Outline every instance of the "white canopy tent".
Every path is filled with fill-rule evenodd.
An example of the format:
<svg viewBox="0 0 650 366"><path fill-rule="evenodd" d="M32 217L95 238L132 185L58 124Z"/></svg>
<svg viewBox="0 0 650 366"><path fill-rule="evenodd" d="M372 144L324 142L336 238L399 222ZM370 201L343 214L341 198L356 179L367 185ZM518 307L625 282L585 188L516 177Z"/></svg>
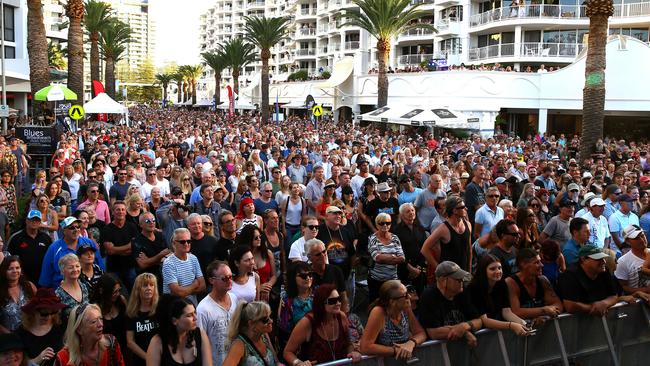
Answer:
<svg viewBox="0 0 650 366"><path fill-rule="evenodd" d="M197 102L197 103L192 106L194 107L210 107L213 105L213 101L209 99L203 99L198 101Z"/></svg>
<svg viewBox="0 0 650 366"><path fill-rule="evenodd" d="M235 101L235 106L233 107L237 110L254 110L258 108L254 105L243 102L239 103L237 102L239 101ZM219 109L226 110L230 107L228 102L222 102L217 108Z"/></svg>
<svg viewBox="0 0 650 366"><path fill-rule="evenodd" d="M85 113L91 113L120 114L126 114L127 108L121 104L115 101L111 98L105 93L100 93L90 101L84 104L83 106Z"/></svg>
<svg viewBox="0 0 650 366"><path fill-rule="evenodd" d="M421 106L405 106L398 105L394 106L386 106L361 115L361 120L384 123L406 125L415 127L424 126L454 129L479 129L479 124L473 118L469 118L462 113L445 108L432 108Z"/></svg>
<svg viewBox="0 0 650 366"><path fill-rule="evenodd" d="M304 100L291 100L290 102L283 105L282 104L280 108L291 109L306 109L305 102Z"/></svg>

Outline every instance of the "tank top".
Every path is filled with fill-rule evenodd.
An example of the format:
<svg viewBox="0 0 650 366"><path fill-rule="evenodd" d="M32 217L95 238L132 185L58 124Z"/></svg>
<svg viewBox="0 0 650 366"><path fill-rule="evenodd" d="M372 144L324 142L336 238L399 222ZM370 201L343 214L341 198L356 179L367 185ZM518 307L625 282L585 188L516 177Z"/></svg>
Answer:
<svg viewBox="0 0 650 366"><path fill-rule="evenodd" d="M248 225L252 225L257 227L258 225L257 217L258 217L255 213L252 218L243 218L242 221L242 226L237 230L237 234L240 234L243 228Z"/></svg>
<svg viewBox="0 0 650 366"><path fill-rule="evenodd" d="M248 302L254 301L256 296L256 290L255 275L249 275L248 280L245 284L241 285L233 281L232 286L231 292L236 296L238 300L244 300Z"/></svg>
<svg viewBox="0 0 650 366"><path fill-rule="evenodd" d="M315 360L320 364L346 358L349 342L347 332L347 326L343 326L341 317L337 315L337 320L339 329L339 333L337 339L333 341L329 341L321 337L313 326L313 315L310 313L305 315L312 325L311 337L308 345L303 345L300 358L304 360Z"/></svg>
<svg viewBox="0 0 650 366"><path fill-rule="evenodd" d="M536 292L534 297L531 297L523 283L517 275L512 275L511 278L515 281L518 286L520 291L519 296L519 300L521 308L532 308L544 306L544 290L542 281L538 276L536 279Z"/></svg>
<svg viewBox="0 0 650 366"><path fill-rule="evenodd" d="M168 345L162 345L161 365L180 366L198 366L202 365L201 352L201 341L200 332L198 328L190 333L193 338L194 342L196 346L196 358L192 362L184 364L176 362L173 358L170 350ZM184 347L184 345L181 346Z"/></svg>
<svg viewBox="0 0 650 366"><path fill-rule="evenodd" d="M408 340L410 335L409 318L406 312L402 311L402 318L399 324L395 325L391 320L388 314L389 313L385 313L385 323L383 328L380 332L377 339L377 343L383 345L387 346L391 346L396 343L403 343Z"/></svg>
<svg viewBox="0 0 650 366"><path fill-rule="evenodd" d="M299 203L294 204L289 197L287 199L286 214L286 223L290 225L296 226L300 225L302 216L303 206L302 197L299 201Z"/></svg>
<svg viewBox="0 0 650 366"><path fill-rule="evenodd" d="M459 265L463 270L470 271L469 255L470 235L469 224L467 221L463 220L465 227L464 232L460 234L455 231L448 221L444 221L444 223L448 229L450 234L450 238L449 242L445 243L441 246L440 262L445 261L451 261Z"/></svg>
<svg viewBox="0 0 650 366"><path fill-rule="evenodd" d="M261 268L257 269L257 272L260 278L260 283L262 284L266 283L270 279L271 271L271 267L270 260L267 258L265 261L265 265Z"/></svg>
<svg viewBox="0 0 650 366"><path fill-rule="evenodd" d="M240 335L238 337L240 341L244 344L244 349L245 351L239 365L242 366L275 366L276 362L271 346L268 341L266 336L262 336L262 340L266 347L266 354L262 356L250 341L247 337Z"/></svg>

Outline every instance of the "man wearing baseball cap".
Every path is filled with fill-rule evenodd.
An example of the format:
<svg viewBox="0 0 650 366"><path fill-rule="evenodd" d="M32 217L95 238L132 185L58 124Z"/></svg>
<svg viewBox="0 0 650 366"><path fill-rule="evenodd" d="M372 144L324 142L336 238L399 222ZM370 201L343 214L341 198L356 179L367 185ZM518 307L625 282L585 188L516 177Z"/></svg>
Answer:
<svg viewBox="0 0 650 366"><path fill-rule="evenodd" d="M609 227L614 245L611 245L611 249L615 251L618 258L622 255L622 250L624 247L623 229L629 225L639 225L639 217L632 211L635 200L633 197L627 194L623 194L618 197L620 208L608 218Z"/></svg>
<svg viewBox="0 0 650 366"><path fill-rule="evenodd" d="M95 261L104 272L106 269L103 259L96 244L90 239L80 236L80 229L81 221L75 217L71 216L66 218L59 224L63 230L63 238L59 239L50 245L46 253L42 263L40 278L38 282L41 287L55 288L58 287L63 277L58 266L59 259L69 253L76 254L77 249L83 245L89 245L95 249Z"/></svg>
<svg viewBox="0 0 650 366"><path fill-rule="evenodd" d="M644 263L650 256L647 248L648 244L646 236L641 227L637 225L629 225L622 231L626 246L630 246L630 251L620 257L614 274L625 293L646 299L650 299L650 276L647 270L644 271Z"/></svg>
<svg viewBox="0 0 650 366"><path fill-rule="evenodd" d="M604 215L603 215L605 207L605 201L599 197L594 197L588 201L589 210L582 218L588 221L589 225L590 235L589 242L602 249L605 248L609 248L612 239L608 222Z"/></svg>
<svg viewBox="0 0 650 366"><path fill-rule="evenodd" d="M607 270L605 259L609 256L602 252L599 248L594 245L589 244L581 247L578 253L579 260L576 265L572 266L566 271L560 274L558 281L558 291L560 296L563 300L563 304L566 311L570 313L584 313L599 316L603 316L609 308L617 303L618 299L616 285L612 277Z"/></svg>
<svg viewBox="0 0 650 366"><path fill-rule="evenodd" d="M22 261L22 270L31 281L39 281L41 270L41 264L49 246L52 242L50 236L40 230L42 215L39 210L30 210L25 221L25 228L15 233L9 238L7 246L7 251L13 255L17 255L23 258L29 258L29 260Z"/></svg>

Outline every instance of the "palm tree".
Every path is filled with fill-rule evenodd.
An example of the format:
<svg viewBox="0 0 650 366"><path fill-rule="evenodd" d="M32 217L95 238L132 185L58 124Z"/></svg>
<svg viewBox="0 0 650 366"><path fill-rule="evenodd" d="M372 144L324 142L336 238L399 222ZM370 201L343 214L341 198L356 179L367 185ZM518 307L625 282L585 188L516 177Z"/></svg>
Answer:
<svg viewBox="0 0 650 366"><path fill-rule="evenodd" d="M129 25L113 17L106 27L101 30L99 44L102 55L105 62L105 86L106 92L111 98L115 98L115 64L124 57L127 45L131 39L131 30Z"/></svg>
<svg viewBox="0 0 650 366"><path fill-rule="evenodd" d="M173 78L177 85L177 100L178 104L183 102L182 97L182 91L185 78L179 67L173 75Z"/></svg>
<svg viewBox="0 0 650 366"><path fill-rule="evenodd" d="M183 99L183 103L187 101L191 97L190 92L191 92L190 83L188 75L188 65L182 65L180 66L179 66L177 71L182 77Z"/></svg>
<svg viewBox="0 0 650 366"><path fill-rule="evenodd" d="M33 93L49 85L50 81L50 77L48 63L48 47L43 15L41 0L27 0L28 11L27 18L27 46L30 70L30 86ZM40 105L34 102L34 116L40 114Z"/></svg>
<svg viewBox="0 0 650 366"><path fill-rule="evenodd" d="M384 107L388 101L388 80L386 72L391 44L391 40L400 34L412 29L427 29L436 31L432 24L418 22L418 19L431 14L429 10L420 10L419 7L425 3L420 2L412 6L411 0L350 0L362 10L348 10L345 14L346 20L341 26L352 25L364 29L377 39L378 65L378 96L377 107Z"/></svg>
<svg viewBox="0 0 650 366"><path fill-rule="evenodd" d="M608 18L613 15L614 9L612 0L588 0L585 14L590 18L588 43L585 74L585 86L583 90L583 109L582 136L580 146L580 160L589 159L595 150L596 141L602 138L604 122L605 88L606 48L608 22Z"/></svg>
<svg viewBox="0 0 650 366"><path fill-rule="evenodd" d="M156 83L160 85L163 89L163 108L167 105L168 87L170 82L174 80L174 75L172 74L167 73L163 73L161 74L157 74L155 75Z"/></svg>
<svg viewBox="0 0 650 366"><path fill-rule="evenodd" d="M254 49L254 46L246 42L241 38L234 38L220 45L220 51L224 56L227 65L232 71L234 93L238 94L239 88L239 77L243 68L248 64L256 60Z"/></svg>
<svg viewBox="0 0 650 366"><path fill-rule="evenodd" d="M90 61L91 81L96 80L101 82L100 75L99 40L100 32L108 26L112 15L111 6L106 3L94 0L87 0L85 7L85 20L84 24L90 40Z"/></svg>
<svg viewBox="0 0 650 366"><path fill-rule="evenodd" d="M85 11L83 0L68 0L65 8L67 17L69 18L68 35L68 87L77 94L77 100L83 103L84 95L83 96L84 89L83 66L84 59L82 22L84 17Z"/></svg>
<svg viewBox="0 0 650 366"><path fill-rule="evenodd" d="M273 17L269 18L263 17L245 17L245 38L252 44L261 50L260 57L262 62L261 77L261 119L263 123L268 121L269 117L269 59L271 56L271 48L285 38L287 33L289 17Z"/></svg>
<svg viewBox="0 0 650 366"><path fill-rule="evenodd" d="M220 91L221 77L221 73L226 67L225 59L223 54L219 52L205 52L201 54L204 61L208 67L212 68L215 74L215 106L218 106L220 103Z"/></svg>
<svg viewBox="0 0 650 366"><path fill-rule="evenodd" d="M66 57L67 50L62 49L60 44L48 41L47 46L48 59L48 63L49 67L58 70L63 70L67 68L67 64Z"/></svg>
<svg viewBox="0 0 650 366"><path fill-rule="evenodd" d="M187 78L189 85L188 87L191 88L192 101L192 105L196 104L197 100L197 93L196 88L198 80L203 73L203 66L199 64L200 65L187 65L185 68L185 74Z"/></svg>

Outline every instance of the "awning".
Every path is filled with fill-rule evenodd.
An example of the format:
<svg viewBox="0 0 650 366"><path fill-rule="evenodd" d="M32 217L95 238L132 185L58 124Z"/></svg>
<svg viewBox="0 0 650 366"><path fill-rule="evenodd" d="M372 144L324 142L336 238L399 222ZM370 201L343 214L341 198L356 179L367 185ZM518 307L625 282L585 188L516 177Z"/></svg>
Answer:
<svg viewBox="0 0 650 366"><path fill-rule="evenodd" d="M305 100L293 100L288 103L281 106L281 108L292 109L306 109L306 107L304 101Z"/></svg>
<svg viewBox="0 0 650 366"><path fill-rule="evenodd" d="M328 88L335 87L345 82L351 74L353 70L354 66L354 57L350 56L346 56L334 65L332 74L329 79L322 84L317 87L322 88Z"/></svg>
<svg viewBox="0 0 650 366"><path fill-rule="evenodd" d="M454 129L479 129L478 119L470 118L460 112L444 108L433 108L421 106L386 106L370 112L361 115L361 120L384 123L405 125L417 127L422 126L427 126Z"/></svg>
<svg viewBox="0 0 650 366"><path fill-rule="evenodd" d="M240 94L248 96L252 95L256 87L261 84L261 73L255 73L250 79L248 78L251 82L244 88L240 89Z"/></svg>
<svg viewBox="0 0 650 366"><path fill-rule="evenodd" d="M209 107L213 106L213 101L208 99L202 99L192 106L195 107Z"/></svg>
<svg viewBox="0 0 650 366"><path fill-rule="evenodd" d="M235 109L240 110L254 110L258 108L254 105L242 102L243 103L239 103L235 102ZM227 102L223 102L217 107L218 109L227 110L229 107L229 103Z"/></svg>

